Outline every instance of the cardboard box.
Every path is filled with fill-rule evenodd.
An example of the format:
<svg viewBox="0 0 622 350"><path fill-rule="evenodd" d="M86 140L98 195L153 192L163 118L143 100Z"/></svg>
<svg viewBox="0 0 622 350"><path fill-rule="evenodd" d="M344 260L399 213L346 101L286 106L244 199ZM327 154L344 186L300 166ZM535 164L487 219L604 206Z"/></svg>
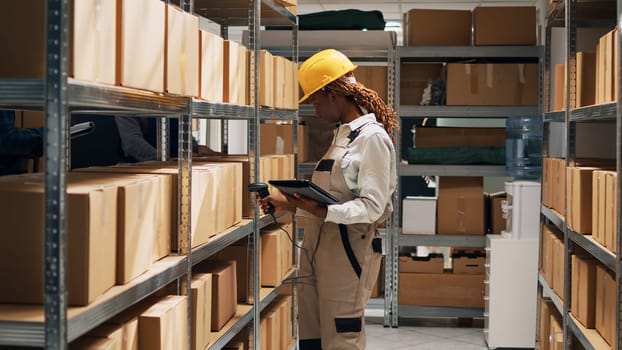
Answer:
<svg viewBox="0 0 622 350"><path fill-rule="evenodd" d="M457 275L448 273L436 274L399 273L399 285L398 298L401 305L431 306L446 307L463 307L484 308L484 275Z"/></svg>
<svg viewBox="0 0 622 350"><path fill-rule="evenodd" d="M83 336L82 336L69 344L69 349L100 349L121 350L125 350L129 348L124 348L124 339L123 326L119 325L105 323L99 326Z"/></svg>
<svg viewBox="0 0 622 350"><path fill-rule="evenodd" d="M213 260L228 261L236 261L237 298L238 303L247 303L252 304L253 291L249 289L248 280L252 278L249 274L249 260L248 243L247 239L242 239L234 244L226 247L213 256ZM259 285L261 285L261 273L260 278ZM261 260L260 262L260 269L261 267Z"/></svg>
<svg viewBox="0 0 622 350"><path fill-rule="evenodd" d="M234 41L224 40L223 55L223 102L240 105L247 105L247 68L248 60L246 47Z"/></svg>
<svg viewBox="0 0 622 350"><path fill-rule="evenodd" d="M200 40L201 44L200 51L200 98L212 102L223 102L224 72L224 40L219 36L200 29Z"/></svg>
<svg viewBox="0 0 622 350"><path fill-rule="evenodd" d="M547 207L551 209L551 187L552 185L550 179L550 158L544 156L542 159L542 204Z"/></svg>
<svg viewBox="0 0 622 350"><path fill-rule="evenodd" d="M551 194L552 198L552 208L563 215L565 215L566 209L565 207L566 203L566 163L565 159L554 158L549 169L550 171L549 175L551 176L552 190Z"/></svg>
<svg viewBox="0 0 622 350"><path fill-rule="evenodd" d="M436 213L437 201L435 197L408 197L403 199L402 210L402 234L419 234L434 235L436 232Z"/></svg>
<svg viewBox="0 0 622 350"><path fill-rule="evenodd" d="M563 330L561 324L562 322L559 320L557 315L553 314L550 317L550 331L548 345L549 350L564 350L563 343L564 343L563 338Z"/></svg>
<svg viewBox="0 0 622 350"><path fill-rule="evenodd" d="M595 327L598 332L608 344L612 345L614 344L616 311L616 286L615 279L607 269L599 264L596 268L596 274L595 321Z"/></svg>
<svg viewBox="0 0 622 350"><path fill-rule="evenodd" d="M616 234L617 216L617 172L609 171L605 173L605 246L615 254L617 250Z"/></svg>
<svg viewBox="0 0 622 350"><path fill-rule="evenodd" d="M504 147L506 139L506 132L505 128L479 128L439 127L416 127L414 139L415 147Z"/></svg>
<svg viewBox="0 0 622 350"><path fill-rule="evenodd" d="M260 126L260 155L286 154L293 154L293 128L292 124L261 123ZM301 133L299 128L298 136L300 137Z"/></svg>
<svg viewBox="0 0 622 350"><path fill-rule="evenodd" d="M387 89L388 85L387 78L387 67L383 66L365 66L359 65L354 73L357 81L362 84L366 87L370 89L375 91L380 96L386 104L387 98Z"/></svg>
<svg viewBox="0 0 622 350"><path fill-rule="evenodd" d="M447 105L509 105L534 106L538 105L538 92L539 70L537 64L447 64Z"/></svg>
<svg viewBox="0 0 622 350"><path fill-rule="evenodd" d="M538 303L539 311L539 321L538 342L540 350L550 350L549 342L549 338L551 326L551 317L552 305L548 302L541 298Z"/></svg>
<svg viewBox="0 0 622 350"><path fill-rule="evenodd" d="M466 256L452 257L453 269L453 274L475 274L477 275L485 273L485 268L486 256L473 256Z"/></svg>
<svg viewBox="0 0 622 350"><path fill-rule="evenodd" d="M564 300L564 261L565 249L564 242L556 238L554 238L551 243L552 243L552 260L551 264L552 270L552 283L551 287L555 293L559 296L561 300Z"/></svg>
<svg viewBox="0 0 622 350"><path fill-rule="evenodd" d="M566 106L566 92L567 94L566 85L566 64L555 64L554 72L555 70L554 90L553 111L561 111L565 110Z"/></svg>
<svg viewBox="0 0 622 350"><path fill-rule="evenodd" d="M259 105L266 107L273 107L274 103L273 86L274 82L273 81L273 60L272 55L269 51L265 50L260 50L259 65L259 85L258 89L259 99Z"/></svg>
<svg viewBox="0 0 622 350"><path fill-rule="evenodd" d="M272 309L267 312L266 316L267 326L267 336L265 349L281 349L280 339L280 311Z"/></svg>
<svg viewBox="0 0 622 350"><path fill-rule="evenodd" d="M210 342L211 332L209 331L211 327L211 305L212 295L211 291L212 285L212 278L211 274L194 274L191 286L191 294L193 311L192 316L193 327L191 333L192 349L199 350L205 349Z"/></svg>
<svg viewBox="0 0 622 350"><path fill-rule="evenodd" d="M471 12L462 10L413 9L404 14L404 22L403 28L404 41L403 39L404 46L471 46Z"/></svg>
<svg viewBox="0 0 622 350"><path fill-rule="evenodd" d="M571 286L571 304L570 309L572 313L583 326L590 329L595 327L595 313L596 281L596 270L597 262L595 259L583 257L576 255L572 255L571 260L572 267Z"/></svg>
<svg viewBox="0 0 622 350"><path fill-rule="evenodd" d="M152 263L160 257L153 256L157 249L158 238L157 233L158 218L157 203L160 199L158 195L160 177L156 175L138 174L122 174L78 172L72 174L73 178L79 183L92 186L112 185L117 187L117 232L116 283L121 285L129 282L147 270Z"/></svg>
<svg viewBox="0 0 622 350"><path fill-rule="evenodd" d="M439 183L437 233L448 235L481 235L485 234L483 181L483 177L441 177Z"/></svg>
<svg viewBox="0 0 622 350"><path fill-rule="evenodd" d="M175 6L167 5L166 18L166 48L165 65L166 69L164 82L165 91L171 94L194 97L199 97L199 21L197 16L186 12Z"/></svg>
<svg viewBox="0 0 622 350"><path fill-rule="evenodd" d="M443 78L441 73L443 66L440 64L403 63L402 63L400 64L400 80L399 84L400 94L400 104L405 105L419 105L422 100L422 94L428 83Z"/></svg>
<svg viewBox="0 0 622 350"><path fill-rule="evenodd" d="M170 295L165 297L139 316L138 322L139 336L139 350L146 350L183 349L188 348L187 340L187 336L179 336L187 334L188 321L187 312L187 297Z"/></svg>
<svg viewBox="0 0 622 350"><path fill-rule="evenodd" d="M66 177L67 185L66 211L67 243L66 249L67 265L67 288L69 305L83 306L88 304L115 284L115 270L117 215L117 188L113 185L90 186L77 183L70 172ZM44 178L42 173L0 177L0 198L12 198L1 202L0 218L5 234L0 236L0 267L0 278L11 283L0 290L0 303L18 303L43 304L45 219L44 206ZM27 219L23 216L28 213Z"/></svg>
<svg viewBox="0 0 622 350"><path fill-rule="evenodd" d="M279 109L284 109L286 106L285 97L284 99L285 94L286 66L286 61L287 61L284 57L276 56L272 56L273 60L273 94L274 98L273 107Z"/></svg>
<svg viewBox="0 0 622 350"><path fill-rule="evenodd" d="M566 184L566 198L567 202L566 206L567 210L566 221L567 225L574 231L581 234L592 234L592 173L598 168L590 167L567 167Z"/></svg>
<svg viewBox="0 0 622 350"><path fill-rule="evenodd" d="M503 202L507 201L507 194L504 192L499 192L490 194L488 198L490 202L490 234L499 234L507 228L506 219L504 216L502 206L503 206Z"/></svg>
<svg viewBox="0 0 622 350"><path fill-rule="evenodd" d="M79 80L110 84L116 84L116 62L117 0L83 0L69 2L73 12L73 17L69 19L69 76ZM0 56L0 78L11 78L42 79L45 75L45 2L38 0L26 0L15 2L3 2L0 9L0 42L4 48L10 48L11 53Z"/></svg>
<svg viewBox="0 0 622 350"><path fill-rule="evenodd" d="M235 292L237 290L236 265L236 261L228 261L206 260L194 266L194 271L201 273L211 273L212 277L212 290L211 313L211 330L217 332L234 316L237 311L237 306Z"/></svg>
<svg viewBox="0 0 622 350"><path fill-rule="evenodd" d="M165 4L158 0L121 0L121 19L120 44L117 67L120 76L119 83L124 86L158 92L164 92L165 23Z"/></svg>
<svg viewBox="0 0 622 350"><path fill-rule="evenodd" d="M576 82L577 86L576 93L576 107L580 107L589 106L595 104L596 62L596 57L595 53L589 52L577 52L576 60L577 68Z"/></svg>
<svg viewBox="0 0 622 350"><path fill-rule="evenodd" d="M479 6L474 8L473 12L474 36L474 45L537 45L536 32L536 8L532 6L527 7L483 7Z"/></svg>
<svg viewBox="0 0 622 350"><path fill-rule="evenodd" d="M282 257L284 253L284 244L283 233L278 229L261 233L260 260L260 276L261 286L266 287L275 287L281 285L282 280L286 271L283 271Z"/></svg>
<svg viewBox="0 0 622 350"><path fill-rule="evenodd" d="M171 250L171 232L178 227L172 227L173 223L171 216L178 214L173 214L171 201L172 191L172 178L167 175L159 175L153 174L149 176L156 177L156 189L157 193L155 196L156 213L155 215L156 223L153 229L156 237L153 248L153 254L152 261L156 261L168 255ZM84 168L76 169L72 172L76 174L82 172L97 173L104 177L107 172L111 177L113 173L126 174L130 177L132 173L131 169L114 167L92 167L90 168Z"/></svg>
<svg viewBox="0 0 622 350"><path fill-rule="evenodd" d="M297 99L297 94L298 90L293 88L298 86L296 85L297 81L294 71L297 75L297 68L295 71L295 66L292 61L284 58L284 83L283 81L284 92L283 96L284 102L283 108L289 110L295 110L295 99Z"/></svg>
<svg viewBox="0 0 622 350"><path fill-rule="evenodd" d="M431 254L425 257L399 256L399 273L428 273L441 274L443 273L444 265L443 254Z"/></svg>
<svg viewBox="0 0 622 350"><path fill-rule="evenodd" d="M605 228L606 198L605 199L606 183L606 171L600 170L593 171L592 184L592 238L606 247Z"/></svg>

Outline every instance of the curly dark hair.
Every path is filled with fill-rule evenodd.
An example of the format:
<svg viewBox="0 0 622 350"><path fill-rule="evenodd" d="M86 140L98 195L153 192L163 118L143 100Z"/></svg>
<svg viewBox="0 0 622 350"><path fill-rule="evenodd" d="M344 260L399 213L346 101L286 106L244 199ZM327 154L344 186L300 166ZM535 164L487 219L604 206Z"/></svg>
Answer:
<svg viewBox="0 0 622 350"><path fill-rule="evenodd" d="M368 88L358 81L354 83L343 79L337 79L326 86L325 89L335 92L349 99L355 104L366 109L370 113L374 113L378 122L382 124L394 143L395 139L394 131L400 130L400 125L395 111L380 98L376 91Z"/></svg>

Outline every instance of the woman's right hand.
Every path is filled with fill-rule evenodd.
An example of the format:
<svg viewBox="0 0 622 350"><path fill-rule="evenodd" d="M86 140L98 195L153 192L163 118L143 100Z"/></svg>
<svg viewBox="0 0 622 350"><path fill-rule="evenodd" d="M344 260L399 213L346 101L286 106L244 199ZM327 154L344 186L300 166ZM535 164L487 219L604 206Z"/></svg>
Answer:
<svg viewBox="0 0 622 350"><path fill-rule="evenodd" d="M257 195L258 202L258 206L261 208L264 213L266 213L270 203L274 206L276 212L285 210L289 211L294 212L296 211L296 207L290 203L289 196L285 195L280 192L275 192L266 197L261 198Z"/></svg>

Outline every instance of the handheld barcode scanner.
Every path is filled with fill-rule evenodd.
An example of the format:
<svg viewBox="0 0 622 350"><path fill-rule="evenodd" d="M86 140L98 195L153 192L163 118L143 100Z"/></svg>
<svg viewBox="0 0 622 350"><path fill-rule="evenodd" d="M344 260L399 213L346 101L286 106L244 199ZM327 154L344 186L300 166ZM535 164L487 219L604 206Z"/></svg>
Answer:
<svg viewBox="0 0 622 350"><path fill-rule="evenodd" d="M269 196L268 184L264 183L251 183L253 184L249 184L248 189L251 192L257 192L260 197L260 198L264 198L268 196ZM265 212L265 214L267 214L271 215L275 223L276 222L277 222L274 212L275 211L274 206L270 203L268 203L268 208Z"/></svg>

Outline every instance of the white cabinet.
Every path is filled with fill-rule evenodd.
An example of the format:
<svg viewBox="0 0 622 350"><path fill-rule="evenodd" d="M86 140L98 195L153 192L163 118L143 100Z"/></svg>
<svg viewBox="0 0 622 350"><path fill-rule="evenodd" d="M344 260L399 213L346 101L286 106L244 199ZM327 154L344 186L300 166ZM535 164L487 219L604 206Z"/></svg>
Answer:
<svg viewBox="0 0 622 350"><path fill-rule="evenodd" d="M504 238L498 235L488 235L486 251L486 271L485 320L485 337L489 348L507 347L516 348L535 348L535 341L537 294L537 285L538 239L524 239L520 240Z"/></svg>

